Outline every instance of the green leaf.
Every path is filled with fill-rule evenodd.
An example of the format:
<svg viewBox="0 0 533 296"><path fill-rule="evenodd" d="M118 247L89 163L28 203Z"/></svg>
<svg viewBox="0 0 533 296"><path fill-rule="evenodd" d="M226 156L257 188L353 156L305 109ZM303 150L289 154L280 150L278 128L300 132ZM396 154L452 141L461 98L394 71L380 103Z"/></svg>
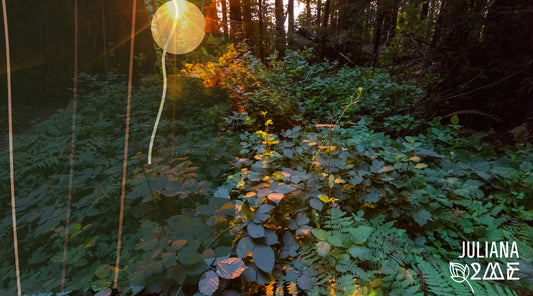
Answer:
<svg viewBox="0 0 533 296"><path fill-rule="evenodd" d="M362 225L354 229L350 229L349 233L350 233L351 237L350 238L354 243L360 245L366 242L366 241L373 231L373 227L369 226Z"/></svg>
<svg viewBox="0 0 533 296"><path fill-rule="evenodd" d="M363 260L367 260L368 259L370 254L370 250L368 248L359 246L353 246L348 249L349 254L356 258Z"/></svg>
<svg viewBox="0 0 533 296"><path fill-rule="evenodd" d="M319 229L314 229L312 232L315 237L320 240L326 240L328 234L325 230Z"/></svg>
<svg viewBox="0 0 533 296"><path fill-rule="evenodd" d="M329 244L336 247L343 247L344 243L341 237L341 234L337 232L333 232L335 233L328 234L326 239Z"/></svg>
<svg viewBox="0 0 533 296"><path fill-rule="evenodd" d="M197 249L192 246L188 246L179 251L179 255L178 259L180 263L185 264L194 264L200 262L202 259L201 255L197 252Z"/></svg>
<svg viewBox="0 0 533 296"><path fill-rule="evenodd" d="M244 258L253 253L253 252L255 245L251 238L249 236L245 236L247 237L242 238L237 245L236 251L239 258Z"/></svg>
<svg viewBox="0 0 533 296"><path fill-rule="evenodd" d="M328 255L330 251L330 246L327 242L323 241L321 241L316 244L316 246L317 252L319 256L324 257Z"/></svg>
<svg viewBox="0 0 533 296"><path fill-rule="evenodd" d="M219 187L215 193L214 192L214 197L219 198L223 198L228 199L230 198L230 194L228 189L223 187Z"/></svg>
<svg viewBox="0 0 533 296"><path fill-rule="evenodd" d="M270 211L275 208L275 206L268 204L263 204L259 206L255 213L253 220L256 223L260 223L266 221L271 216L267 213Z"/></svg>
<svg viewBox="0 0 533 296"><path fill-rule="evenodd" d="M314 281L313 282L313 278L304 274L300 276L297 281L298 287L299 287L303 290L309 291L312 290Z"/></svg>
<svg viewBox="0 0 533 296"><path fill-rule="evenodd" d="M424 226L431 217L432 215L428 211L424 209L420 209L413 214L413 218L420 226Z"/></svg>
<svg viewBox="0 0 533 296"><path fill-rule="evenodd" d="M383 195L383 193L381 190L374 188L372 188L366 195L365 193L364 199L366 202L375 203L379 201Z"/></svg>
<svg viewBox="0 0 533 296"><path fill-rule="evenodd" d="M334 184L335 178L333 174L330 174L328 178L328 184L329 188L333 188Z"/></svg>
<svg viewBox="0 0 533 296"><path fill-rule="evenodd" d="M269 230L265 230L265 242L267 245L271 245L278 244L279 242L277 234L273 231Z"/></svg>
<svg viewBox="0 0 533 296"><path fill-rule="evenodd" d="M254 262L257 267L261 270L265 272L270 273L272 270L274 266L275 260L275 256L274 252L270 246L266 245L256 245L253 251L252 256Z"/></svg>
<svg viewBox="0 0 533 296"><path fill-rule="evenodd" d="M247 227L247 230L250 237L255 238L260 238L265 236L265 231L263 226L259 224L253 223L249 223Z"/></svg>
<svg viewBox="0 0 533 296"><path fill-rule="evenodd" d="M240 276L243 271L247 268L242 260L238 258L233 257L226 260L218 262L217 265L216 271L219 276L225 279L234 279Z"/></svg>
<svg viewBox="0 0 533 296"><path fill-rule="evenodd" d="M199 291L205 295L211 296L218 288L219 284L219 277L214 271L210 270L203 275L198 284L199 288Z"/></svg>
<svg viewBox="0 0 533 296"><path fill-rule="evenodd" d="M270 185L270 189L277 193L286 194L291 192L294 191L294 188L284 183L272 182Z"/></svg>

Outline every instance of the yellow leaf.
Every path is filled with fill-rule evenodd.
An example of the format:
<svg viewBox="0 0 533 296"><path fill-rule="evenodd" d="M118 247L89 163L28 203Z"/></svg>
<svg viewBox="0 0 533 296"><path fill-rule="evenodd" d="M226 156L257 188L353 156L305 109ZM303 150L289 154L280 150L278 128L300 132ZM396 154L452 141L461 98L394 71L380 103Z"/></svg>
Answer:
<svg viewBox="0 0 533 296"><path fill-rule="evenodd" d="M330 201L330 199L327 195L321 194L320 193L317 197L323 202L326 203Z"/></svg>
<svg viewBox="0 0 533 296"><path fill-rule="evenodd" d="M414 156L408 159L414 162L419 162L420 161L420 157L416 156Z"/></svg>
<svg viewBox="0 0 533 296"><path fill-rule="evenodd" d="M457 114L456 114L452 116L450 122L451 120L451 124L456 125L460 124L459 123L459 118Z"/></svg>

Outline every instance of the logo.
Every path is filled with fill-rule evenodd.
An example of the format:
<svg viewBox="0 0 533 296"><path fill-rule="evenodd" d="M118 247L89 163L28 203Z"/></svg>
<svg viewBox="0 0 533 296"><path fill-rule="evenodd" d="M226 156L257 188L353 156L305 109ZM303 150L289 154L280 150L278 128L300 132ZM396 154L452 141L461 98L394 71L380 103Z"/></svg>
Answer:
<svg viewBox="0 0 533 296"><path fill-rule="evenodd" d="M487 263L474 262L469 264L464 264L453 262L449 262L450 277L454 282L461 283L466 282L470 288L473 294L475 293L470 281L483 281L515 280L519 280L518 274L519 268L519 262L512 262L512 259L518 259L519 255L516 242L475 242L471 242L463 241L462 246L462 254L457 258L461 259L466 258L491 260ZM493 259L500 259L498 262ZM500 261L506 261L505 263Z"/></svg>
<svg viewBox="0 0 533 296"><path fill-rule="evenodd" d="M470 269L468 265L468 264L463 265L459 263L451 262L450 263L450 269L451 279L456 282L460 283L465 282L468 284L473 294L474 294L474 291L471 285L468 280L468 277L470 273Z"/></svg>

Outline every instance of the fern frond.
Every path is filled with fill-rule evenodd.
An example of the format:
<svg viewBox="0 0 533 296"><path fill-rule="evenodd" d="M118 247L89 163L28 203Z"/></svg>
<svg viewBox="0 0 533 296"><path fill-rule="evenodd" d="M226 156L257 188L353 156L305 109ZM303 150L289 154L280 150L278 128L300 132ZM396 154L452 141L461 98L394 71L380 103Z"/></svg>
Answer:
<svg viewBox="0 0 533 296"><path fill-rule="evenodd" d="M423 285L425 291L433 293L435 295L457 295L451 285L452 280L444 276L447 273L441 268L435 268L433 265L426 261L420 261L417 266L422 276L422 281Z"/></svg>

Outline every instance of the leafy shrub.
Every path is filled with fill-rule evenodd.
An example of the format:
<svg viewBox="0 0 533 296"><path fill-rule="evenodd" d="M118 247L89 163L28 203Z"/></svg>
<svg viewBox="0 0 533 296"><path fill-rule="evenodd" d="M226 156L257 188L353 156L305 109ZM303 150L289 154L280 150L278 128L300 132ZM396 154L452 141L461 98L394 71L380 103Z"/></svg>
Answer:
<svg viewBox="0 0 533 296"><path fill-rule="evenodd" d="M470 291L447 278L447 264L457 256L462 241L517 241L521 251L528 259L532 251L529 221L533 220L533 213L526 205L533 195L531 184L531 146L507 151L505 156L496 156L492 147L473 139L459 138L455 125L443 126L437 117L430 125L425 135L399 137L395 139L369 129L372 120L363 120L351 126L324 124L290 129L277 134L263 131L259 133L260 143L251 132L241 135L241 158L234 164L236 173L231 175L225 188L238 192L237 203L240 214L235 219L238 241L236 252L247 264L252 274L245 279L265 286L265 293L305 292L310 295L351 294L394 295L461 295ZM498 285L476 283L476 291L489 294L512 295L508 287L503 289ZM527 290L527 286L510 285L511 289ZM269 272L276 279L270 283ZM263 119L268 127L272 120ZM523 262L523 266L531 266L531 262ZM264 141L265 135L272 141Z"/></svg>
<svg viewBox="0 0 533 296"><path fill-rule="evenodd" d="M139 89L133 91L129 159L120 284L123 290L129 285L190 284L195 290L197 281L207 268L202 256L227 254L232 241L227 231L218 237L218 233L227 228L233 214L233 205L225 200L207 198L213 195L212 181L221 180L233 152L229 135L219 129L222 114L229 112L226 96L203 87L198 79L183 79L183 93L174 95L178 117L172 120L172 104L168 104L158 132L154 156L158 159L153 166L146 166L145 156L161 90L155 78L147 78ZM113 278L118 220L122 158L124 142L125 108L124 103L127 90L120 77L111 77L110 81L102 82L95 77L85 76L80 80L81 92L78 109L71 224L67 265L67 290L99 289L110 286ZM61 266L67 195L70 145L71 106L37 125L32 133L15 137L15 182L16 186L19 246L24 294L58 290L61 277ZM8 199L1 202L4 213L0 222L2 255L5 260L0 269L5 275L1 290L14 295L15 286L12 245L11 215L8 211ZM1 170L1 192L9 192L8 170ZM7 151L2 151L2 166L7 167Z"/></svg>

